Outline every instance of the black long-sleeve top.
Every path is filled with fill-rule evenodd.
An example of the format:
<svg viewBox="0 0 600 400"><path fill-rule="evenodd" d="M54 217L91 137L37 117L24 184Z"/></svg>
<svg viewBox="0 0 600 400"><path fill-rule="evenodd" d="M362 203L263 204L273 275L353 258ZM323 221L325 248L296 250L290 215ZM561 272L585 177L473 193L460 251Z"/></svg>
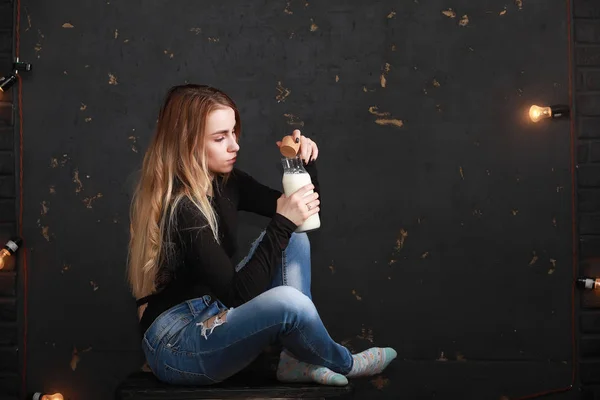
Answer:
<svg viewBox="0 0 600 400"><path fill-rule="evenodd" d="M252 177L235 167L226 182L221 178L216 178L211 203L216 213L219 226L219 243L215 240L212 232L205 219L188 198L181 199L175 212L175 223L171 232L167 255L162 261L157 274L161 282L156 293L137 300L137 306L148 303L140 323L141 334L143 334L160 314L183 301L208 295L214 300L218 299L228 307L236 307L248 301L267 290L273 279L276 266L281 259L283 250L287 247L291 235L297 227L293 222L276 212L277 200L283 193L260 183ZM266 228L264 236L251 257L240 271L236 272L232 260L237 248L237 210L252 212L271 219ZM304 166L309 173L316 192L320 192L315 162L312 161Z"/></svg>

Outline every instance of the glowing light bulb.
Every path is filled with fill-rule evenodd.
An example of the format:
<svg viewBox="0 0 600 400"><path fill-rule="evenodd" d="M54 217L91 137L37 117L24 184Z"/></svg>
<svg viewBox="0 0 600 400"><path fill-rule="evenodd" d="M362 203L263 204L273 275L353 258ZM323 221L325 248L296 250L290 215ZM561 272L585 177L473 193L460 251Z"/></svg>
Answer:
<svg viewBox="0 0 600 400"><path fill-rule="evenodd" d="M8 264L10 260L12 255L18 250L23 240L17 237L15 237L6 242L5 246L0 250L0 270L4 268Z"/></svg>
<svg viewBox="0 0 600 400"><path fill-rule="evenodd" d="M551 107L542 107L535 105L530 106L529 115L530 117L533 122L537 122L545 118L550 118L552 115Z"/></svg>
<svg viewBox="0 0 600 400"><path fill-rule="evenodd" d="M568 117L570 113L570 108L566 105L560 105L542 106L532 105L529 110L529 117L533 122L537 122L543 119L551 118L555 119Z"/></svg>
<svg viewBox="0 0 600 400"><path fill-rule="evenodd" d="M64 400L64 396L60 393L48 394L43 394L38 392L36 393L35 393L32 399L33 400Z"/></svg>

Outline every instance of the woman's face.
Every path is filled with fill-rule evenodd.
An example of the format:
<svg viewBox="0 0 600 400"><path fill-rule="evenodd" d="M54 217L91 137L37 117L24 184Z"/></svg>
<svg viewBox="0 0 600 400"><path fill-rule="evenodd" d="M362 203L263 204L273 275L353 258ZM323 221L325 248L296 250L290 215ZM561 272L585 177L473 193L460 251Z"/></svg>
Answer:
<svg viewBox="0 0 600 400"><path fill-rule="evenodd" d="M234 129L236 123L234 110L228 106L211 112L208 116L205 128L205 148L207 159L207 163L209 171L214 174L231 172L234 166L237 154L240 148L236 139L237 134Z"/></svg>

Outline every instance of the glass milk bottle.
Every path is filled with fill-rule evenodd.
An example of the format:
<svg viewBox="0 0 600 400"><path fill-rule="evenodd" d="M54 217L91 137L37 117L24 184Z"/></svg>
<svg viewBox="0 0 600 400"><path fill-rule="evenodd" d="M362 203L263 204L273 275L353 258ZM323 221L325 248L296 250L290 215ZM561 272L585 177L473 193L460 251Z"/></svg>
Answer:
<svg viewBox="0 0 600 400"><path fill-rule="evenodd" d="M304 186L312 183L311 177L304 167L303 162L300 156L296 154L298 148L294 142L290 143L287 136L283 141L280 151L284 156L281 161L283 168L283 174L282 183L285 196L290 196L299 189ZM320 227L320 221L319 214L315 213L309 217L306 221L295 230L295 232L306 232L315 230ZM304 195L306 196L315 192L311 190Z"/></svg>

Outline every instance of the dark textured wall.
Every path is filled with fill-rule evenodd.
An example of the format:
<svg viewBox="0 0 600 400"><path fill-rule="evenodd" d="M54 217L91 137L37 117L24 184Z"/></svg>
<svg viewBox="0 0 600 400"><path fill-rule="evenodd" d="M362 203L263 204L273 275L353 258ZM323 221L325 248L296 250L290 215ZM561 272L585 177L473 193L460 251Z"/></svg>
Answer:
<svg viewBox="0 0 600 400"><path fill-rule="evenodd" d="M496 399L503 395L512 397L569 385L571 376L572 193L569 124L565 121L532 125L525 116L530 104L568 103L567 6L564 1L433 1L360 3L356 2L226 2L214 3L151 1L62 2L60 7L40 0L23 0L22 55L36 64L24 87L25 234L28 244L29 294L28 389L59 390L72 398L109 399L116 382L142 365L134 308L124 280L130 192L163 95L169 86L187 81L212 84L225 90L238 102L244 124L239 165L271 186L281 187L275 140L297 127L320 144L324 210L321 230L312 234L314 300L333 337L358 351L375 344L396 347L400 359L379 378L358 383L358 398L453 398ZM247 245L267 221L245 215L239 243ZM598 103L589 96L582 113L593 113ZM592 11L591 1L578 3Z"/></svg>
<svg viewBox="0 0 600 400"><path fill-rule="evenodd" d="M588 0L574 2L575 78L575 87L577 114L576 123L578 138L578 166L577 170L578 196L578 214L580 250L580 274L595 276L600 275L600 63L600 2ZM580 310L578 319L580 332L579 350L578 355L580 359L580 379L583 385L583 392L591 399L594 393L600 393L600 363L598 358L600 354L600 297L594 293L585 293L580 300L579 306Z"/></svg>
<svg viewBox="0 0 600 400"><path fill-rule="evenodd" d="M19 317L17 297L18 283L17 264L13 262L6 265L4 269L0 271L0 394L17 395L20 385L19 339L20 335L19 326ZM13 89L0 94L0 242L2 247L9 237L17 233L16 220L17 203L16 199L15 160L15 108L13 102ZM2 0L0 4L0 77L11 72L13 57L13 2L9 0Z"/></svg>

